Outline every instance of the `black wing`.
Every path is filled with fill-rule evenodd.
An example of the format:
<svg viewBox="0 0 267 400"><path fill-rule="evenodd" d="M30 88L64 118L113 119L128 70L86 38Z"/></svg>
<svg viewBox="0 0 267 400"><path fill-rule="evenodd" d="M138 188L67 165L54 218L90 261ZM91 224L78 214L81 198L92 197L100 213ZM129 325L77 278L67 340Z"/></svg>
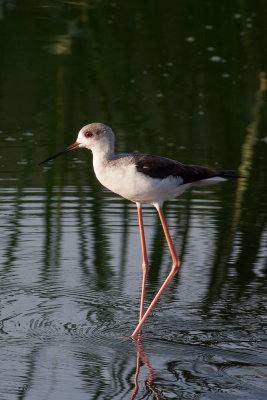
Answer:
<svg viewBox="0 0 267 400"><path fill-rule="evenodd" d="M214 177L231 177L231 175L227 175L234 173L234 171L226 170L217 171L209 168L195 165L186 165L176 161L167 158L146 154L137 154L133 156L136 169L140 172L153 178L157 178L162 179L166 178L170 176L177 177L181 177L184 184L193 182Z"/></svg>

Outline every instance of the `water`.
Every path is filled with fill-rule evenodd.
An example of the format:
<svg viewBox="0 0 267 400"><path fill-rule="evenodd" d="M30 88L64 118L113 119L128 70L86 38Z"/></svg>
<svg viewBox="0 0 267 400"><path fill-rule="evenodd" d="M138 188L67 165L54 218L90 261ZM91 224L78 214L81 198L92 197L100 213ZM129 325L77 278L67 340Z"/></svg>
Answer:
<svg viewBox="0 0 267 400"><path fill-rule="evenodd" d="M266 5L262 2L226 2L216 8L209 2L181 1L174 5L156 1L151 5L139 1L119 2L37 2L2 1L0 5L1 52L0 95L0 356L0 399L202 399L265 399L267 395L266 364L266 243L267 239L266 216L266 155L266 91L265 87ZM218 168L236 168L248 178L192 190L176 200L168 202L164 210L177 251L182 261L182 267L146 322L141 339L133 341L130 336L137 323L142 275L140 238L135 205L116 196L101 187L94 177L89 151L73 152L39 168L37 163L74 142L79 129L84 123L100 121L112 126L116 134L116 148L119 153L137 150ZM171 260L156 211L152 207L144 206L144 220L150 266L145 304L146 308L170 270Z"/></svg>

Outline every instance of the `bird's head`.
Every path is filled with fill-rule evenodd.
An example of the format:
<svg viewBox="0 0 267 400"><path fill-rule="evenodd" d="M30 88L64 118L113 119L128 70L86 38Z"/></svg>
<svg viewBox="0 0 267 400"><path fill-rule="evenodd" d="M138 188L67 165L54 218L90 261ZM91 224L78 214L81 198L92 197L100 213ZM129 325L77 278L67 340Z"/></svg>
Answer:
<svg viewBox="0 0 267 400"><path fill-rule="evenodd" d="M108 152L113 152L114 148L114 134L111 128L104 124L100 123L92 123L82 127L78 134L76 142L66 148L62 151L42 161L39 165L43 164L61 155L72 150L80 148L85 148L89 149L93 151L96 149L99 151Z"/></svg>

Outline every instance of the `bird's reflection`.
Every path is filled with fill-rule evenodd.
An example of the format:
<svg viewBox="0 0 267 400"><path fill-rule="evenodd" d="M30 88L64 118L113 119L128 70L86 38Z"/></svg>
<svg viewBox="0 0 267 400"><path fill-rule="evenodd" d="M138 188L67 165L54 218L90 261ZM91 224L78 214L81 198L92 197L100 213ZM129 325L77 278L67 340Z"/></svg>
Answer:
<svg viewBox="0 0 267 400"><path fill-rule="evenodd" d="M142 365L146 366L148 373L148 378L146 382L146 386L150 389L150 391L154 393L155 397L157 400L161 400L161 398L159 394L155 388L153 387L154 379L155 381L154 369L151 367L147 353L143 345L143 339L141 334L139 334L137 338L132 340L134 340L137 353L136 369L134 383L135 381L135 385L131 398L131 400L135 399L136 396L138 392L139 387L138 382L138 378L141 366L141 362L143 364Z"/></svg>

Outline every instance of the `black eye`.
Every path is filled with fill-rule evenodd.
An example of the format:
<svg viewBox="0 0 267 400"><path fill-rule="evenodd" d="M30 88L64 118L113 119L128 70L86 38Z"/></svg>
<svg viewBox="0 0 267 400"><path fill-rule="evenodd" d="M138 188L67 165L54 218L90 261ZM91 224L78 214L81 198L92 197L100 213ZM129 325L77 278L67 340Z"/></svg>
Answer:
<svg viewBox="0 0 267 400"><path fill-rule="evenodd" d="M85 134L85 137L88 138L93 136L93 133L89 131L88 130Z"/></svg>

